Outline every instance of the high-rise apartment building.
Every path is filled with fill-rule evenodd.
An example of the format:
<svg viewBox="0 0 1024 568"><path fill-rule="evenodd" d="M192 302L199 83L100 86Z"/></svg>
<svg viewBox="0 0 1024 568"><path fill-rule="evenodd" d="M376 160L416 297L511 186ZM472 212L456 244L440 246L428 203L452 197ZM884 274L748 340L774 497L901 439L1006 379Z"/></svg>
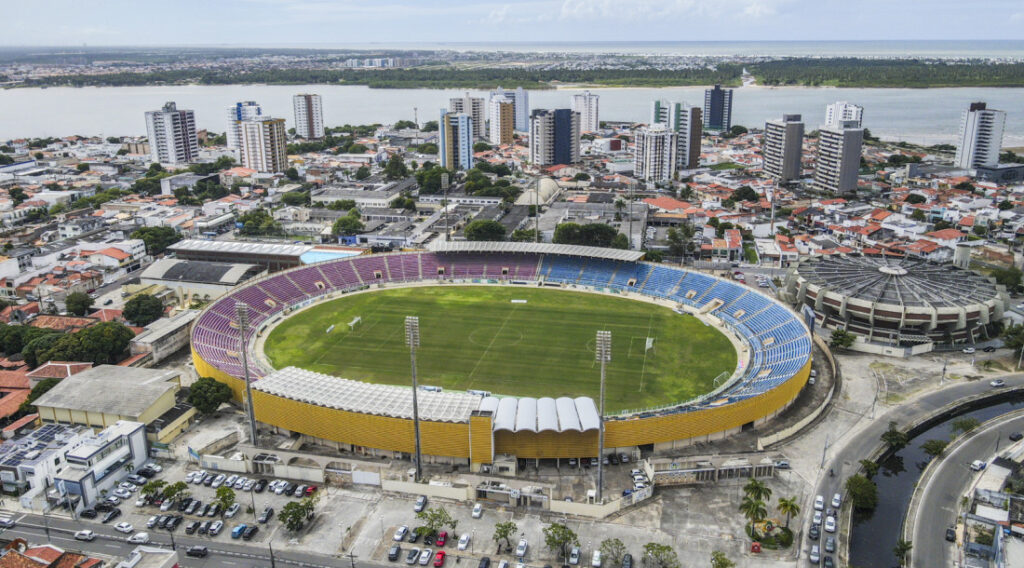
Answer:
<svg viewBox="0 0 1024 568"><path fill-rule="evenodd" d="M962 116L958 135L959 139L954 164L957 168L974 169L981 167L992 167L998 164L1006 118L1006 112L988 108L985 102L977 102L971 104Z"/></svg>
<svg viewBox="0 0 1024 568"><path fill-rule="evenodd" d="M473 151L475 123L472 117L466 113L452 113L442 109L439 125L439 164L450 170L467 170L473 168Z"/></svg>
<svg viewBox="0 0 1024 568"><path fill-rule="evenodd" d="M241 121L253 119L262 116L262 109L260 105L254 101L238 102L227 110L227 128L226 135L228 148L237 149L241 149L241 127L239 123Z"/></svg>
<svg viewBox="0 0 1024 568"><path fill-rule="evenodd" d="M580 128L582 132L594 132L598 131L600 127L599 114L599 96L586 91L582 94L573 95L572 102L572 111L580 113Z"/></svg>
<svg viewBox="0 0 1024 568"><path fill-rule="evenodd" d="M680 136L677 132L670 130L665 123L657 122L647 127L641 128L637 131L635 137L634 174L636 178L654 182L671 181L675 175L679 161L678 150L678 143Z"/></svg>
<svg viewBox="0 0 1024 568"><path fill-rule="evenodd" d="M703 129L701 108L678 102L672 102L661 100L655 100L652 104L651 125L659 123L666 125L667 129L678 134L678 169L691 169L699 167L701 144L701 138Z"/></svg>
<svg viewBox="0 0 1024 568"><path fill-rule="evenodd" d="M306 139L319 139L325 136L322 112L321 96L316 94L298 94L293 96L293 103L296 135Z"/></svg>
<svg viewBox="0 0 1024 568"><path fill-rule="evenodd" d="M514 129L516 131L525 132L529 130L529 122L530 112L528 96L528 92L521 87L516 88L516 90L507 92L499 86L495 91L491 91L489 100L494 100L495 97L506 97L512 100L515 114Z"/></svg>
<svg viewBox="0 0 1024 568"><path fill-rule="evenodd" d="M778 182L785 182L799 179L801 172L802 147L804 132L804 125L800 114L784 114L781 119L766 121L763 142L763 149L762 154L764 171Z"/></svg>
<svg viewBox="0 0 1024 568"><path fill-rule="evenodd" d="M723 133L729 131L732 125L731 120L732 111L733 93L733 89L724 89L719 85L715 85L713 89L705 89L704 114L703 112L704 128L707 131Z"/></svg>
<svg viewBox="0 0 1024 568"><path fill-rule="evenodd" d="M456 114L467 114L472 118L473 124L473 129L472 136L475 138L486 138L485 126L487 117L485 105L485 100L481 97L473 97L467 92L463 98L451 98L449 102L449 112Z"/></svg>
<svg viewBox="0 0 1024 568"><path fill-rule="evenodd" d="M863 107L844 101L838 101L832 104L826 106L825 126L835 126L841 121L855 121L858 127L862 127L863 113Z"/></svg>
<svg viewBox="0 0 1024 568"><path fill-rule="evenodd" d="M489 121L489 139L492 145L512 144L513 140L513 133L515 125L515 105L514 100L506 96L492 97L489 103L490 112Z"/></svg>
<svg viewBox="0 0 1024 568"><path fill-rule="evenodd" d="M287 133L284 119L263 116L258 118L241 121L241 142L240 155L242 165L262 173L270 173L283 172L287 167L286 139Z"/></svg>
<svg viewBox="0 0 1024 568"><path fill-rule="evenodd" d="M580 161L580 113L567 109L558 109L552 110L538 109L531 112L530 129L530 162L538 166L545 166L576 163Z"/></svg>
<svg viewBox="0 0 1024 568"><path fill-rule="evenodd" d="M167 102L159 111L146 111L145 116L152 162L170 164L189 163L197 160L199 149L194 114L193 110L179 110L174 102Z"/></svg>
<svg viewBox="0 0 1024 568"><path fill-rule="evenodd" d="M841 194L856 191L863 139L863 130L856 121L840 121L837 125L821 128L813 182L815 189Z"/></svg>

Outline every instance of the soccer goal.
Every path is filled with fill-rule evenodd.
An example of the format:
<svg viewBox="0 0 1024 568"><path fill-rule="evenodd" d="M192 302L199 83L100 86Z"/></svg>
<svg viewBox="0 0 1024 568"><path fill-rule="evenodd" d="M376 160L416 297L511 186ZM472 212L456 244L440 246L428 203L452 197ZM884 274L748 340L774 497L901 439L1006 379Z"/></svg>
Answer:
<svg viewBox="0 0 1024 568"><path fill-rule="evenodd" d="M361 323L361 317L359 316L355 316L348 324L350 331L354 330L355 326L360 323Z"/></svg>

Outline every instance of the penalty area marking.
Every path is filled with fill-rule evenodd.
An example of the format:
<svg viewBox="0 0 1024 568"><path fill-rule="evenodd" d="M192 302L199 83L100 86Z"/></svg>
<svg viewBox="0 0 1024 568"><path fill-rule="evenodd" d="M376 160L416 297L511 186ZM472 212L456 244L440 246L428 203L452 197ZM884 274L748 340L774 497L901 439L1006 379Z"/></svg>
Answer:
<svg viewBox="0 0 1024 568"><path fill-rule="evenodd" d="M513 304L527 304L527 300L523 299L512 299L509 301Z"/></svg>

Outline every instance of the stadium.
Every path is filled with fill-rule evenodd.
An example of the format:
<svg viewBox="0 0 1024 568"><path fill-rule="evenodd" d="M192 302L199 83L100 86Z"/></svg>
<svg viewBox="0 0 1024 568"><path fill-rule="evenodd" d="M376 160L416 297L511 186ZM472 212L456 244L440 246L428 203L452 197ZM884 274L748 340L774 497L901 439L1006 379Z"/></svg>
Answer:
<svg viewBox="0 0 1024 568"><path fill-rule="evenodd" d="M463 289L521 290L509 298L547 289L566 298L584 294L635 304L638 313L649 304L672 310L672 318L691 320L726 337L735 354L725 361L731 366L698 394L684 400L661 398L659 404L636 410L625 409L630 404L617 399L618 410L606 412L603 420L606 450L658 452L719 438L757 425L785 410L799 394L810 374L812 341L807 327L794 312L768 296L742 284L674 266L642 262L642 252L576 246L526 243L441 242L424 251L363 255L291 268L242 285L203 309L192 330L192 355L198 374L225 382L240 401L246 393L235 304L244 303L249 315L245 340L256 420L276 432L303 436L322 444L358 454L406 459L415 451L410 387L342 377L293 365L274 369L262 348L275 337L275 329L314 311L322 303L417 287L424 291L439 288L450 294ZM491 464L498 455L530 460L597 456L601 417L594 397L542 389L548 396L527 396L529 378L521 378L491 390L422 386L418 398L424 460L436 463ZM618 336L620 354L635 351L640 362L652 345ZM661 353L683 348L685 339L653 343ZM408 369L408 350L400 357L385 353L378 361L401 359ZM595 377L598 372L587 365L580 373ZM420 385L433 385L432 377L420 375ZM308 337L336 332L317 328ZM347 314L336 326L351 324Z"/></svg>

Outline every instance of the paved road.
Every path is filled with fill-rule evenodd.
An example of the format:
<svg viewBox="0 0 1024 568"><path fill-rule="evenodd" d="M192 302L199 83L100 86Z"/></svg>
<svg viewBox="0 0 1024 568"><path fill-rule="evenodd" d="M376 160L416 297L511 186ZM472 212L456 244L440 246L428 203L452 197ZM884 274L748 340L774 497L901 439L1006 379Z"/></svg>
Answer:
<svg viewBox="0 0 1024 568"><path fill-rule="evenodd" d="M904 426L930 414L958 400L993 390L987 379L968 382L962 382L921 396L889 410L883 414L868 415L863 418L871 421L866 428L847 438L840 437L838 443L832 440L826 454L827 458L819 475L815 493L809 496L809 501L803 505L803 510L807 512L803 535L809 528L812 501L816 493L825 496L827 501L836 492L842 492L841 486L846 477L854 474L860 468L859 461L869 455L879 443L881 434L887 430L889 421L896 421L900 426ZM1005 377L1007 387L1024 387L1024 373ZM809 544L806 540L802 545L804 551L809 550ZM829 476L829 469L834 470L834 477Z"/></svg>
<svg viewBox="0 0 1024 568"><path fill-rule="evenodd" d="M913 567L932 568L952 566L957 555L955 545L944 540L945 529L955 524L959 500L973 479L980 474L970 470L970 464L976 460L990 462L997 451L996 447L1005 448L1010 442L1007 437L1010 432L1024 430L1024 416L1017 416L1007 420L996 418L977 431L971 438L955 448L938 463L923 490L923 497L917 511L912 541L914 545L912 556Z"/></svg>
<svg viewBox="0 0 1024 568"><path fill-rule="evenodd" d="M23 537L31 543L49 542L61 548L124 558L136 545L125 542L126 536L115 531L111 525L75 522L68 518L27 514L14 515L18 526L3 532L4 538ZM183 552L179 553L181 565L199 568L272 567L269 548L263 545L250 545L230 539L230 534L221 534L216 541L209 538L185 535L183 531L173 533L174 545L178 551L193 545L205 545L211 553L205 558L186 557ZM350 559L304 552L274 550L274 566L292 566L349 568L353 565ZM157 545L170 548L172 534L165 531L142 529L151 535L149 546ZM82 528L89 528L99 536L91 542L73 540L73 533ZM385 566L377 563L366 562L357 558L355 562L361 566Z"/></svg>

